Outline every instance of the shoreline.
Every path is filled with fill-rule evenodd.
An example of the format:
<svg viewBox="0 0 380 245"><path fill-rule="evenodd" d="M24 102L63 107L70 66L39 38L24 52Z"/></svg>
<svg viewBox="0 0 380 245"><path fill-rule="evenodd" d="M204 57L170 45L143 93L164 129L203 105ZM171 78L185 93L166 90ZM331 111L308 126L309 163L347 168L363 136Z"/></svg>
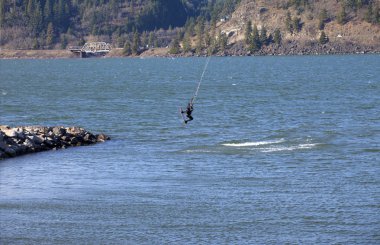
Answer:
<svg viewBox="0 0 380 245"><path fill-rule="evenodd" d="M224 53L219 52L210 56L219 57L227 57L272 56L305 56L328 55L350 55L373 54L380 54L380 48L356 47L351 47L347 50L338 46L330 46L294 48L287 46L276 47L270 46L265 49L252 53L242 49L233 50L233 48L225 51ZM80 57L67 50L20 50L0 49L0 60L32 59L81 59ZM197 54L193 52L176 54L170 54L168 48L154 48L142 52L138 55L124 56L121 49L113 49L108 55L97 57L91 57L94 58L152 58L156 57L158 58L202 57L209 56L205 53Z"/></svg>

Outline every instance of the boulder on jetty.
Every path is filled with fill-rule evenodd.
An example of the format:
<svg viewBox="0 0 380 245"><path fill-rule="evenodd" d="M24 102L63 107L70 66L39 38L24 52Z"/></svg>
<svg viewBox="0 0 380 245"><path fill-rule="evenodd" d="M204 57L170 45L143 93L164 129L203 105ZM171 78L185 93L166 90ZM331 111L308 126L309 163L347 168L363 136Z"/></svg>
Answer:
<svg viewBox="0 0 380 245"><path fill-rule="evenodd" d="M55 127L33 126L17 127L12 127L0 125L0 160L3 159L41 151L62 149L73 146L81 146L93 144L110 140L110 137L103 134L99 134L95 135L80 127L63 127L59 126Z"/></svg>

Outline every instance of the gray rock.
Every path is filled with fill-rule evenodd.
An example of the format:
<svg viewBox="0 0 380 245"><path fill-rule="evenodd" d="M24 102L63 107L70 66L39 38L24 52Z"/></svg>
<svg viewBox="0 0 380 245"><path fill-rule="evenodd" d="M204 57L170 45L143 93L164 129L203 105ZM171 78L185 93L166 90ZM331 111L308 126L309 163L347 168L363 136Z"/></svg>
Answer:
<svg viewBox="0 0 380 245"><path fill-rule="evenodd" d="M0 141L0 150L5 151L6 148L8 148L7 144L6 144L2 141Z"/></svg>
<svg viewBox="0 0 380 245"><path fill-rule="evenodd" d="M110 139L109 137L103 134L95 135L79 127L46 127L38 126L16 127L12 128L8 126L0 125L0 159L4 159L10 157L14 157L19 155L41 151L50 150L64 149L71 146L78 146L92 144L98 142L102 142Z"/></svg>
<svg viewBox="0 0 380 245"><path fill-rule="evenodd" d="M67 129L66 127L66 132L74 135L78 135L83 133L84 131L84 129L77 127L68 127Z"/></svg>
<svg viewBox="0 0 380 245"><path fill-rule="evenodd" d="M5 152L0 149L0 160L3 159L5 159L7 156Z"/></svg>
<svg viewBox="0 0 380 245"><path fill-rule="evenodd" d="M33 136L27 136L27 138L31 140L31 142L32 140L34 144L39 144L39 145L43 143L44 141L43 139L35 135L31 135Z"/></svg>
<svg viewBox="0 0 380 245"><path fill-rule="evenodd" d="M17 133L17 138L24 141L26 138L26 134L22 131Z"/></svg>
<svg viewBox="0 0 380 245"><path fill-rule="evenodd" d="M110 140L110 137L109 137L104 134L100 134L96 136L97 140L97 142L103 142L107 140Z"/></svg>
<svg viewBox="0 0 380 245"><path fill-rule="evenodd" d="M75 137L71 139L70 143L73 145L75 145L80 142L77 137Z"/></svg>
<svg viewBox="0 0 380 245"><path fill-rule="evenodd" d="M66 131L66 129L62 127L54 127L52 130L53 134L61 136L59 135L65 135Z"/></svg>
<svg viewBox="0 0 380 245"><path fill-rule="evenodd" d="M7 125L0 125L0 130L3 131L7 129L9 129L11 128Z"/></svg>
<svg viewBox="0 0 380 245"><path fill-rule="evenodd" d="M10 147L6 148L4 152L6 152L4 153L10 156L13 157L17 156L17 154L16 150Z"/></svg>
<svg viewBox="0 0 380 245"><path fill-rule="evenodd" d="M17 137L18 134L16 129L3 129L5 130L1 130L5 133L6 136L11 137Z"/></svg>
<svg viewBox="0 0 380 245"><path fill-rule="evenodd" d="M91 143L95 143L96 142L96 138L93 134L89 133L88 133L83 137L85 138L83 138L85 142Z"/></svg>
<svg viewBox="0 0 380 245"><path fill-rule="evenodd" d="M27 138L23 144L27 147L32 148L36 147L35 146L35 144L33 140L29 138Z"/></svg>

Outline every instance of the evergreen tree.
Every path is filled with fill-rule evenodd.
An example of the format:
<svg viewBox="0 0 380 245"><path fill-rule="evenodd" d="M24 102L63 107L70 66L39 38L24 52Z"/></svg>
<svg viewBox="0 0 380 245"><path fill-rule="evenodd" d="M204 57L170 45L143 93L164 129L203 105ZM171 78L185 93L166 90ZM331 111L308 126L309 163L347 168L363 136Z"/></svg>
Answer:
<svg viewBox="0 0 380 245"><path fill-rule="evenodd" d="M368 23L372 23L373 19L373 9L372 4L369 4L368 7L367 11L364 17L364 18Z"/></svg>
<svg viewBox="0 0 380 245"><path fill-rule="evenodd" d="M253 31L252 28L252 22L250 19L247 23L245 30L245 32L244 39L246 44L249 45L251 39L252 31Z"/></svg>
<svg viewBox="0 0 380 245"><path fill-rule="evenodd" d="M155 36L154 32L150 32L148 42L149 49L150 48L154 47L154 44Z"/></svg>
<svg viewBox="0 0 380 245"><path fill-rule="evenodd" d="M109 3L110 10L114 13L112 14L116 14L118 10L119 6L118 0L110 0L110 5Z"/></svg>
<svg viewBox="0 0 380 245"><path fill-rule="evenodd" d="M267 30L265 26L263 26L260 32L260 34L259 39L261 44L264 45L268 45L268 41Z"/></svg>
<svg viewBox="0 0 380 245"><path fill-rule="evenodd" d="M124 39L120 36L118 36L117 39L117 45L118 49L119 47L123 47Z"/></svg>
<svg viewBox="0 0 380 245"><path fill-rule="evenodd" d="M293 22L292 26L293 24L293 30L298 33L299 32L300 32L302 28L301 19L302 18L300 18L296 16L295 16L292 21Z"/></svg>
<svg viewBox="0 0 380 245"><path fill-rule="evenodd" d="M38 40L36 36L33 41L32 48L32 49L36 50L39 49L40 46Z"/></svg>
<svg viewBox="0 0 380 245"><path fill-rule="evenodd" d="M193 17L191 17L186 21L185 26L185 32L189 33L190 36L193 36L194 35L195 27L195 21Z"/></svg>
<svg viewBox="0 0 380 245"><path fill-rule="evenodd" d="M254 24L251 40L249 49L251 52L255 52L260 50L261 46L260 37L258 29L256 24Z"/></svg>
<svg viewBox="0 0 380 245"><path fill-rule="evenodd" d="M38 3L40 2L35 2L34 1L35 5L32 9L32 13L30 17L30 22L34 33L36 37L37 36L39 35L43 28L43 17L40 4Z"/></svg>
<svg viewBox="0 0 380 245"><path fill-rule="evenodd" d="M79 41L78 45L81 46L85 45L86 42L84 38L82 36Z"/></svg>
<svg viewBox="0 0 380 245"><path fill-rule="evenodd" d="M127 56L131 55L132 53L131 45L129 41L127 40L124 45L123 50L123 54Z"/></svg>
<svg viewBox="0 0 380 245"><path fill-rule="evenodd" d="M62 34L60 38L61 48L62 49L66 49L68 43L67 36L66 34Z"/></svg>
<svg viewBox="0 0 380 245"><path fill-rule="evenodd" d="M28 3L26 8L26 12L27 16L31 17L33 14L35 5L35 1L33 0L28 0Z"/></svg>
<svg viewBox="0 0 380 245"><path fill-rule="evenodd" d="M172 54L176 54L180 53L180 46L179 42L178 37L176 37L172 40L172 44L171 42L169 53Z"/></svg>
<svg viewBox="0 0 380 245"><path fill-rule="evenodd" d="M347 19L347 15L346 10L344 5L343 5L339 13L338 12L337 21L340 25L344 25L346 23Z"/></svg>
<svg viewBox="0 0 380 245"><path fill-rule="evenodd" d="M291 15L292 14L288 11L286 16L285 23L286 29L289 33L293 34L293 25Z"/></svg>
<svg viewBox="0 0 380 245"><path fill-rule="evenodd" d="M54 31L53 24L50 22L48 25L46 36L46 45L49 47L47 48L51 48L51 47L54 42Z"/></svg>
<svg viewBox="0 0 380 245"><path fill-rule="evenodd" d="M6 0L0 0L0 27L2 27L5 19L5 5L4 1Z"/></svg>
<svg viewBox="0 0 380 245"><path fill-rule="evenodd" d="M211 37L208 31L205 31L205 35L204 39L206 48L208 48L211 44L212 42Z"/></svg>
<svg viewBox="0 0 380 245"><path fill-rule="evenodd" d="M324 31L322 31L319 39L319 43L322 44L326 44L329 40L327 36Z"/></svg>
<svg viewBox="0 0 380 245"><path fill-rule="evenodd" d="M190 52L192 47L191 48L191 43L190 34L186 32L183 39L183 50L185 53Z"/></svg>
<svg viewBox="0 0 380 245"><path fill-rule="evenodd" d="M282 40L281 33L279 29L276 29L274 33L274 42L275 44L280 45Z"/></svg>
<svg viewBox="0 0 380 245"><path fill-rule="evenodd" d="M228 40L227 35L225 33L219 32L218 38L218 42L219 50L223 53L224 53L227 46Z"/></svg>
<svg viewBox="0 0 380 245"><path fill-rule="evenodd" d="M140 43L140 37L138 32L136 30L133 35L133 41L131 49L132 53L132 54L137 55L139 51Z"/></svg>
<svg viewBox="0 0 380 245"><path fill-rule="evenodd" d="M197 20L197 24L195 28L197 38L196 45L196 52L199 56L201 54L203 47L203 43L204 37L203 32L204 34L204 19L203 17L199 17Z"/></svg>
<svg viewBox="0 0 380 245"><path fill-rule="evenodd" d="M375 23L380 23L380 15L379 8L376 4L374 8L373 6L373 2L370 2L368 6L368 8L364 18L368 23L377 24Z"/></svg>
<svg viewBox="0 0 380 245"><path fill-rule="evenodd" d="M50 0L46 0L44 8L44 21L45 23L49 23L53 21L53 17L52 19L53 14L51 5L51 1Z"/></svg>
<svg viewBox="0 0 380 245"><path fill-rule="evenodd" d="M148 35L146 31L144 31L141 36L141 46L145 47L144 48L145 50L145 48L148 44Z"/></svg>
<svg viewBox="0 0 380 245"><path fill-rule="evenodd" d="M210 44L207 49L207 51L208 55L212 55L216 53L217 52L218 44L218 43L215 37L213 36L211 37L210 38Z"/></svg>
<svg viewBox="0 0 380 245"><path fill-rule="evenodd" d="M328 20L328 16L327 11L326 9L322 9L319 15L318 29L321 30L323 30L325 26L326 21Z"/></svg>
<svg viewBox="0 0 380 245"><path fill-rule="evenodd" d="M374 7L374 12L373 17L374 23L380 24L380 10L378 6L376 5L375 9Z"/></svg>

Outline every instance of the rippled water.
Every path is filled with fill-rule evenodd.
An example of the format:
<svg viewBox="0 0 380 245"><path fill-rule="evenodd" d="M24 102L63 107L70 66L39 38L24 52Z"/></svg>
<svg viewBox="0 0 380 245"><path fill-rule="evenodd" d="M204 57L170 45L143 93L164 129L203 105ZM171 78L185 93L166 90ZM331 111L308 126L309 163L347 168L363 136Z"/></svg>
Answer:
<svg viewBox="0 0 380 245"><path fill-rule="evenodd" d="M180 121L179 106L184 107L193 94L206 60L201 58L167 59L163 58L139 59L0 60L0 124L17 125L79 125L95 133L104 132L112 137L112 141L92 146L42 153L0 161L0 243L5 244L210 244L380 244L380 55L363 56L256 57L211 58L194 111L194 120L185 127Z"/></svg>

